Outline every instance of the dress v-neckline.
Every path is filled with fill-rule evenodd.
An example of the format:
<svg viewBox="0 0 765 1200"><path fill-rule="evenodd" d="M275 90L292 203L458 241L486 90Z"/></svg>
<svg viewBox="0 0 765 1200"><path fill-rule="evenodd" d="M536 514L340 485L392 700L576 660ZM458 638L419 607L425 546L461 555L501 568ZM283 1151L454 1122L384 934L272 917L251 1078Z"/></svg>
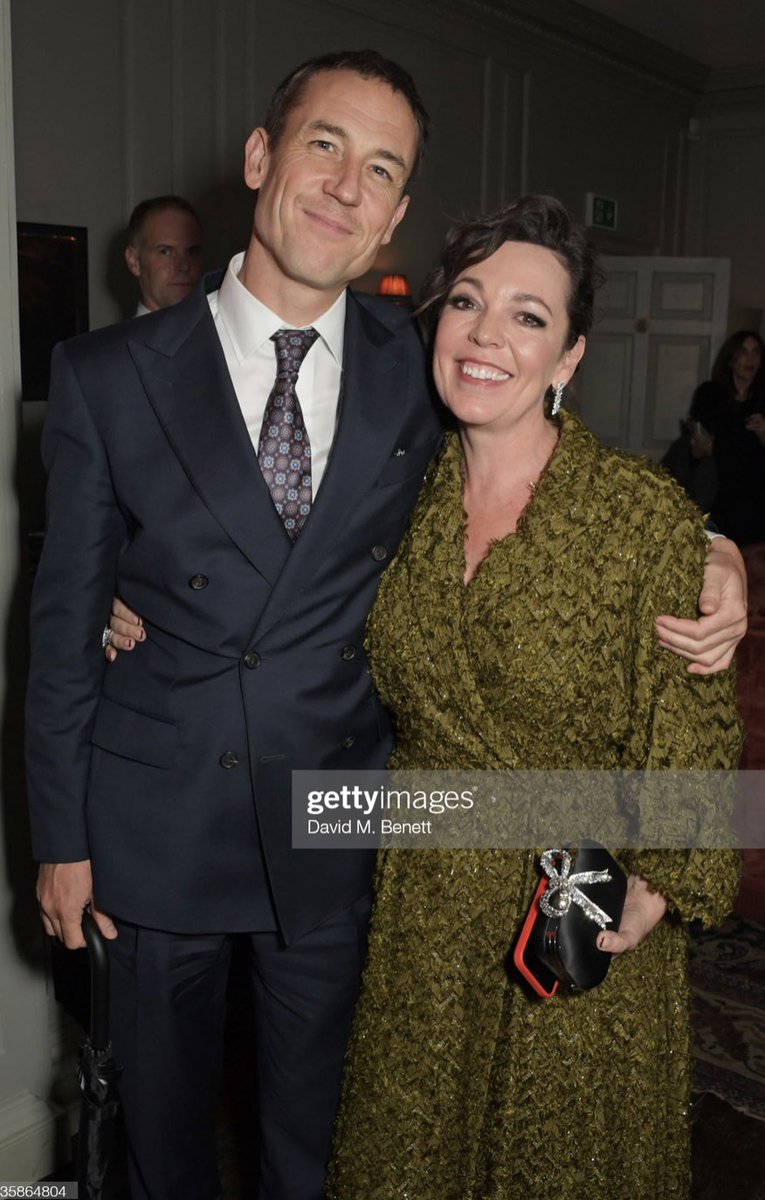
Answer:
<svg viewBox="0 0 765 1200"><path fill-rule="evenodd" d="M487 565L495 553L518 539L519 535L524 543L528 543L530 524L533 532L533 512L537 505L538 495L547 491L547 482L560 448L562 435L562 428L557 440L539 477L535 483L529 485L530 495L519 516L514 529L503 535L490 539L485 551L469 579L465 579L467 560L465 548L467 529L468 515L464 507L464 456L458 435L456 435L457 450L456 461L461 518L462 540L460 563L460 576L463 590L467 595L480 575L484 574Z"/></svg>

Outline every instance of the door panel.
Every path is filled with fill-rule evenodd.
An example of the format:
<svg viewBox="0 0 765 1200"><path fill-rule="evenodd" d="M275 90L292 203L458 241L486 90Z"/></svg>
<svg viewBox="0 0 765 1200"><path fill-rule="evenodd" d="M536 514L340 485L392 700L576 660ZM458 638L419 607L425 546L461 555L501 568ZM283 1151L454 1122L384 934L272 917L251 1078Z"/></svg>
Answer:
<svg viewBox="0 0 765 1200"><path fill-rule="evenodd" d="M707 377L710 358L710 340L707 336L663 335L649 335L648 360L642 441L643 448L660 457L678 434L678 419L687 413L692 395L699 382ZM682 405L686 396L688 400L682 411L678 412L678 402Z"/></svg>
<svg viewBox="0 0 765 1200"><path fill-rule="evenodd" d="M679 420L687 414L697 384L709 377L713 357L726 334L730 265L728 259L644 258L620 256L603 259L608 279L600 294L594 326L581 367L576 377L574 407L603 441L658 460L679 433Z"/></svg>
<svg viewBox="0 0 765 1200"><path fill-rule="evenodd" d="M628 441L629 400L633 370L632 358L633 340L630 335L604 333L588 341L586 356L587 371L586 408L579 410L587 423L608 446L626 446ZM577 375L576 390L578 399L582 394L579 373Z"/></svg>

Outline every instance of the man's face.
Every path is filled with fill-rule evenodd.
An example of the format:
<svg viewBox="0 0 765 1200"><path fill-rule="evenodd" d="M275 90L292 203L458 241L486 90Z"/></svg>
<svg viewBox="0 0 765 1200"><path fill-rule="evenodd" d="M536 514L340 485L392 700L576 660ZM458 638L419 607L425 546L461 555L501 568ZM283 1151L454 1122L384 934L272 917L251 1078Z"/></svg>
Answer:
<svg viewBox="0 0 765 1200"><path fill-rule="evenodd" d="M129 270L138 279L142 302L151 311L172 306L187 295L200 278L202 270L201 245L201 228L192 215L180 209L169 208L150 213L144 222L136 244L127 246L125 256Z"/></svg>
<svg viewBox="0 0 765 1200"><path fill-rule="evenodd" d="M379 246L389 242L409 203L402 192L415 158L418 129L408 101L383 81L365 79L350 70L321 72L309 80L300 99L288 115L279 143L272 148L266 130L256 129L246 145L245 182L259 193L244 283L257 279L257 294L266 303L299 293L319 293L320 302L331 302L347 284L372 266Z"/></svg>

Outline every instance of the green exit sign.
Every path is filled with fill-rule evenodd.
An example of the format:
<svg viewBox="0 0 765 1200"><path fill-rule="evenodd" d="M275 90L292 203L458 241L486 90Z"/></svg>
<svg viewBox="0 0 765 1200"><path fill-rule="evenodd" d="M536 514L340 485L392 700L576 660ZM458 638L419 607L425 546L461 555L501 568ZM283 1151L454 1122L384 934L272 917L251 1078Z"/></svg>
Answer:
<svg viewBox="0 0 765 1200"><path fill-rule="evenodd" d="M586 193L586 208L585 225L604 229L617 230L617 213L618 205L615 199L601 196L591 193Z"/></svg>

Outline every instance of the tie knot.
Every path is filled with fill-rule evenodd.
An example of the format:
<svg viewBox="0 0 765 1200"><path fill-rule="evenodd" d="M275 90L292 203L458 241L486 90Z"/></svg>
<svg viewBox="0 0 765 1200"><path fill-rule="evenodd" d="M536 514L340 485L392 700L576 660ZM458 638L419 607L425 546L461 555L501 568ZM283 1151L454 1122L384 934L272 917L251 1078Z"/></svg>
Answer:
<svg viewBox="0 0 765 1200"><path fill-rule="evenodd" d="M310 348L319 335L315 328L311 327L306 329L283 329L276 332L270 339L276 344L277 375L292 374L297 375L304 359Z"/></svg>

